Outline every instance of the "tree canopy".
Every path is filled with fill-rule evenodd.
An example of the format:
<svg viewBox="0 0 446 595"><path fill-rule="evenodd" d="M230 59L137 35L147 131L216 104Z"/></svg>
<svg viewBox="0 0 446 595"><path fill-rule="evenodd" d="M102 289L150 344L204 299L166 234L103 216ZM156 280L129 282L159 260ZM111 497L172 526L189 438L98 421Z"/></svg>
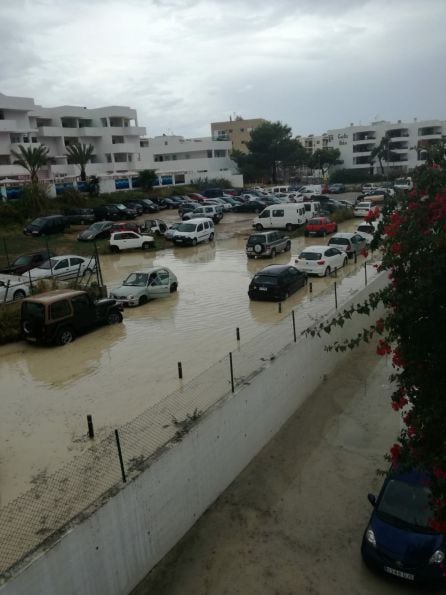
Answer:
<svg viewBox="0 0 446 595"><path fill-rule="evenodd" d="M39 170L47 163L49 149L44 144L37 147L25 147L19 144L18 151L11 150L12 155L15 157L14 164L21 166L29 172L32 184L37 184L39 180L38 175Z"/></svg>
<svg viewBox="0 0 446 595"><path fill-rule="evenodd" d="M304 164L307 159L307 154L300 142L292 137L291 128L280 122L264 122L252 131L250 140L246 145L249 152L246 154L235 150L230 157L237 163L240 171L247 180L270 179L273 183L277 182L279 168Z"/></svg>
<svg viewBox="0 0 446 595"><path fill-rule="evenodd" d="M362 341L377 340L377 354L390 357L394 370L391 379L395 388L391 396L391 407L402 415L402 428L387 457L392 467L417 468L430 472L434 514L430 525L435 529L446 532L446 435L444 427L446 416L446 162L444 147L435 147L425 164L417 169L414 175L416 189L409 194L402 194L386 201L381 212L373 210L366 219L378 221L378 228L371 248L382 250L382 260L377 269L388 273L389 283L383 290L373 293L367 301L340 314L330 322L307 332L320 334L335 325L344 325L351 316L359 313L370 315L379 304L384 304L386 313L358 336L333 345L333 349L342 350L355 347Z"/></svg>
<svg viewBox="0 0 446 595"><path fill-rule="evenodd" d="M339 149L335 148L326 147L326 148L317 149L314 153L309 156L308 164L310 168L317 169L321 170L323 177L327 173L330 167L337 164L339 160L341 154Z"/></svg>
<svg viewBox="0 0 446 595"><path fill-rule="evenodd" d="M139 179L140 185L143 190L148 191L152 189L157 179L156 175L155 170L150 169L146 169L139 172Z"/></svg>

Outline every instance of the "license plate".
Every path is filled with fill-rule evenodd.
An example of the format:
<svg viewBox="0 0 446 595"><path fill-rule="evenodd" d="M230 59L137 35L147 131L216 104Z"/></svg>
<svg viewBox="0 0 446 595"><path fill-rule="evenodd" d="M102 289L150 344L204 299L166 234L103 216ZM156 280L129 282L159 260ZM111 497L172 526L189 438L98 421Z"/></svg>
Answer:
<svg viewBox="0 0 446 595"><path fill-rule="evenodd" d="M252 252L253 250L253 248L249 247L247 248L247 252Z"/></svg>
<svg viewBox="0 0 446 595"><path fill-rule="evenodd" d="M181 239L177 239L176 241L177 243L181 243L184 241Z"/></svg>
<svg viewBox="0 0 446 595"><path fill-rule="evenodd" d="M386 572L395 576L409 580L414 580L414 575L410 573L405 572L389 567L384 567L385 572Z"/></svg>
<svg viewBox="0 0 446 595"><path fill-rule="evenodd" d="M259 289L258 287L259 291L267 291L267 288L265 287L259 287Z"/></svg>

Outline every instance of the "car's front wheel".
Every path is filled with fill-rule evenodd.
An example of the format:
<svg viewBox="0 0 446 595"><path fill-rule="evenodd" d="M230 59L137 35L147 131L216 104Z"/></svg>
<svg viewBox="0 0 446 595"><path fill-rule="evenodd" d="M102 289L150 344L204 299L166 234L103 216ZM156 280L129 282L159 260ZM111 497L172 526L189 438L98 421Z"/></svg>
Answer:
<svg viewBox="0 0 446 595"><path fill-rule="evenodd" d="M120 250L118 246L114 245L110 246L110 251L113 253L119 253Z"/></svg>
<svg viewBox="0 0 446 595"><path fill-rule="evenodd" d="M26 296L26 294L24 290L21 290L19 289L15 291L13 295L13 299L14 301L24 299Z"/></svg>
<svg viewBox="0 0 446 595"><path fill-rule="evenodd" d="M146 295L142 295L139 299L138 301L138 305L141 305L139 306L146 304L148 301L148 299Z"/></svg>
<svg viewBox="0 0 446 595"><path fill-rule="evenodd" d="M276 249L274 248L272 248L271 253L271 258L275 258L276 254Z"/></svg>
<svg viewBox="0 0 446 595"><path fill-rule="evenodd" d="M173 293L177 291L178 285L176 282L173 282L170 286L170 293Z"/></svg>
<svg viewBox="0 0 446 595"><path fill-rule="evenodd" d="M57 344L62 346L70 343L73 342L75 337L73 329L72 330L69 326L64 328L60 329L57 334L56 341Z"/></svg>
<svg viewBox="0 0 446 595"><path fill-rule="evenodd" d="M346 257L343 262L343 265L344 267L347 266L348 262L348 258Z"/></svg>
<svg viewBox="0 0 446 595"><path fill-rule="evenodd" d="M293 231L293 225L291 223L287 223L285 229L289 232Z"/></svg>
<svg viewBox="0 0 446 595"><path fill-rule="evenodd" d="M331 268L330 267L326 267L325 271L324 272L324 276L327 277L329 276L331 272Z"/></svg>
<svg viewBox="0 0 446 595"><path fill-rule="evenodd" d="M263 229L263 225L261 224L256 224L255 229L258 231L262 231Z"/></svg>
<svg viewBox="0 0 446 595"><path fill-rule="evenodd" d="M122 322L123 318L121 313L117 310L112 310L108 313L107 318L107 324L112 325L112 324L116 324Z"/></svg>
<svg viewBox="0 0 446 595"><path fill-rule="evenodd" d="M197 239L195 238L193 238L192 242L192 246L196 246L197 244Z"/></svg>
<svg viewBox="0 0 446 595"><path fill-rule="evenodd" d="M214 233L211 233L209 237L209 242L212 242L214 239Z"/></svg>

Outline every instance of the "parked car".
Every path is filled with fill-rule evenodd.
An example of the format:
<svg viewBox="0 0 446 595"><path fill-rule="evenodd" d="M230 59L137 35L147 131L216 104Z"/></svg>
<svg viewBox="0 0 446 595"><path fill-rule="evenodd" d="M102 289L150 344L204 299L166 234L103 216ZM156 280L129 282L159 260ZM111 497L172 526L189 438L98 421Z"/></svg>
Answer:
<svg viewBox="0 0 446 595"><path fill-rule="evenodd" d="M337 247L346 252L349 258L351 258L356 255L357 255L366 248L366 240L362 236L357 233L345 232L338 232L331 237L328 242L328 245Z"/></svg>
<svg viewBox="0 0 446 595"><path fill-rule="evenodd" d="M168 209L178 209L180 205L181 205L183 201L177 197L173 196L165 198L164 197L164 201L167 206Z"/></svg>
<svg viewBox="0 0 446 595"><path fill-rule="evenodd" d="M137 216L143 215L144 209L142 205L142 204L136 201L131 200L127 200L122 204L128 208L135 211Z"/></svg>
<svg viewBox="0 0 446 595"><path fill-rule="evenodd" d="M94 241L102 239L106 239L110 237L111 229L113 225L113 221L100 221L93 224L79 234L77 239L80 241Z"/></svg>
<svg viewBox="0 0 446 595"><path fill-rule="evenodd" d="M166 203L164 198L158 197L152 197L150 200L157 206L159 210L163 210L168 208L168 204Z"/></svg>
<svg viewBox="0 0 446 595"><path fill-rule="evenodd" d="M141 229L141 227L139 223L132 221L128 221L124 222L119 222L113 223L110 229L110 235L115 232L120 231L133 231L137 233L140 233Z"/></svg>
<svg viewBox="0 0 446 595"><path fill-rule="evenodd" d="M323 202L320 209L324 214L329 215L333 214L337 211L346 208L343 204L338 201L334 199L329 198Z"/></svg>
<svg viewBox="0 0 446 595"><path fill-rule="evenodd" d="M72 342L76 336L100 324L114 324L122 321L121 306L111 299L102 299L94 301L86 291L66 289L59 289L40 294L23 300L21 308L21 330L25 340L47 344L53 343L63 345Z"/></svg>
<svg viewBox="0 0 446 595"><path fill-rule="evenodd" d="M164 238L169 241L173 240L173 236L175 231L179 228L180 225L182 225L182 222L173 222L164 233Z"/></svg>
<svg viewBox="0 0 446 595"><path fill-rule="evenodd" d="M116 205L101 205L103 206L94 207L93 209L95 216L95 221L114 221L119 220L123 218L120 209L118 209Z"/></svg>
<svg viewBox="0 0 446 595"><path fill-rule="evenodd" d="M94 257L86 257L75 255L65 255L61 256L56 256L51 258L37 267L30 270L29 275L33 281L48 278L53 278L61 280L67 280L84 276L93 273L96 269L96 262Z"/></svg>
<svg viewBox="0 0 446 595"><path fill-rule="evenodd" d="M364 217L368 215L368 214L374 207L373 203L370 201L359 202L354 208L353 211L354 216L357 217Z"/></svg>
<svg viewBox="0 0 446 595"><path fill-rule="evenodd" d="M39 217L35 219L29 224L24 227L23 232L25 235L38 236L42 236L64 232L69 225L69 223L63 215L51 215L49 216Z"/></svg>
<svg viewBox="0 0 446 595"><path fill-rule="evenodd" d="M185 201L179 206L178 210L178 214L181 218L185 213L194 211L197 207L197 202L196 202L189 200Z"/></svg>
<svg viewBox="0 0 446 595"><path fill-rule="evenodd" d="M291 250L291 242L289 237L281 234L277 231L268 231L266 232L258 232L250 235L247 241L246 248L246 253L248 258L252 258L264 256L275 257L277 253Z"/></svg>
<svg viewBox="0 0 446 595"><path fill-rule="evenodd" d="M328 192L332 194L338 194L346 192L344 184L340 183L333 183L328 186Z"/></svg>
<svg viewBox="0 0 446 595"><path fill-rule="evenodd" d="M141 233L155 236L159 236L164 235L169 228L168 224L162 220L156 219L148 219L144 221L143 225L141 225L140 230Z"/></svg>
<svg viewBox="0 0 446 595"><path fill-rule="evenodd" d="M307 281L307 275L291 265L270 265L257 272L250 283L248 293L250 299L255 300L285 300L290 295L306 285Z"/></svg>
<svg viewBox="0 0 446 595"><path fill-rule="evenodd" d="M298 270L307 274L314 274L322 277L330 275L331 272L345 266L348 262L348 258L346 252L336 247L330 246L316 245L306 247L295 260L295 265Z"/></svg>
<svg viewBox="0 0 446 595"><path fill-rule="evenodd" d="M117 208L121 215L120 219L127 219L127 220L136 218L137 214L136 210L127 206L122 203L116 203L113 205Z"/></svg>
<svg viewBox="0 0 446 595"><path fill-rule="evenodd" d="M0 304L25 298L30 292L30 287L29 278L15 275L0 275Z"/></svg>
<svg viewBox="0 0 446 595"><path fill-rule="evenodd" d="M147 198L135 199L135 198L131 200L133 201L131 202L141 205L142 209L143 209L143 213L154 213L159 211L160 209L158 205L157 205L151 200Z"/></svg>
<svg viewBox="0 0 446 595"><path fill-rule="evenodd" d="M337 232L338 227L336 222L327 217L317 217L309 220L305 227L304 235L307 237L312 235L325 237L328 234Z"/></svg>
<svg viewBox="0 0 446 595"><path fill-rule="evenodd" d="M143 305L149 300L160 297L164 297L177 290L178 286L178 279L168 267L152 267L150 268L136 271L130 274L124 281L121 286L111 291L110 297L114 299L120 304L127 306Z"/></svg>
<svg viewBox="0 0 446 595"><path fill-rule="evenodd" d="M22 275L31 269L37 267L50 258L56 255L50 250L43 250L28 254L24 254L16 258L9 266L3 267L0 271L0 273L8 275L14 275L18 276Z"/></svg>
<svg viewBox="0 0 446 595"><path fill-rule="evenodd" d="M446 578L444 570L446 534L435 531L430 525L433 514L431 503L432 495L429 486L431 478L428 473L414 470L402 471L395 470L386 477L378 497L368 494L368 499L374 508L364 534L361 547L362 557L368 566L392 577L396 577L407 583L420 583L426 586L438 587L446 585Z"/></svg>
<svg viewBox="0 0 446 595"><path fill-rule="evenodd" d="M186 222L182 222L174 232L172 238L175 245L194 245L206 241L212 242L214 238L214 224L212 220L208 218L201 218L199 219L194 219Z"/></svg>
<svg viewBox="0 0 446 595"><path fill-rule="evenodd" d="M377 226L377 222L363 222L356 228L356 233L362 236L366 240L367 246L372 242Z"/></svg>
<svg viewBox="0 0 446 595"><path fill-rule="evenodd" d="M270 228L279 229L285 229L289 232L306 223L307 219L305 206L301 203L281 203L267 206L253 221L253 226L259 231Z"/></svg>
<svg viewBox="0 0 446 595"><path fill-rule="evenodd" d="M213 220L214 224L218 224L223 217L223 213L220 206L212 205L207 205L203 204L192 211L184 213L181 220L186 221L193 219L201 218L205 217Z"/></svg>
<svg viewBox="0 0 446 595"><path fill-rule="evenodd" d="M258 213L262 212L265 207L266 207L266 203L258 200L252 199L254 200L248 200L234 207L233 208L233 212L243 212Z"/></svg>
<svg viewBox="0 0 446 595"><path fill-rule="evenodd" d="M93 223L95 220L95 215L93 209L89 208L69 208L63 210L63 214L66 219L70 224L75 225L81 225Z"/></svg>
<svg viewBox="0 0 446 595"><path fill-rule="evenodd" d="M111 234L109 242L109 247L111 252L117 253L123 250L132 249L141 249L146 250L154 247L154 238L148 235L144 235L133 231L119 231Z"/></svg>
<svg viewBox="0 0 446 595"><path fill-rule="evenodd" d="M207 197L203 195L200 193L188 193L189 198L193 201L200 202L200 203L206 200Z"/></svg>
<svg viewBox="0 0 446 595"><path fill-rule="evenodd" d="M373 191L379 186L375 183L365 183L364 185L363 183L361 190L363 194L367 193L371 191Z"/></svg>

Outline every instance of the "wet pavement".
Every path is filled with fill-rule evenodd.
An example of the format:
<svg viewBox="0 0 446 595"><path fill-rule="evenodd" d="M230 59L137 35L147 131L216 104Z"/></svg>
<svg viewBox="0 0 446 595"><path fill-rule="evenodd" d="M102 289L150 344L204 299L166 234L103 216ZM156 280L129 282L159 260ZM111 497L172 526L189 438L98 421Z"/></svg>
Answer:
<svg viewBox="0 0 446 595"><path fill-rule="evenodd" d="M88 447L86 415L93 415L96 437L104 437L114 428L130 420L178 388L177 363L182 362L185 382L237 347L236 327L240 328L242 344L283 318L293 309L308 309L309 289L301 290L286 300L280 314L276 303L250 302L247 295L248 284L254 273L273 261L267 259L247 260L244 250L253 215L227 214L221 224L216 227L216 242L186 248L171 248L155 253L134 251L101 257L104 279L109 289L118 286L131 271L145 266L162 265L170 267L179 279L178 293L150 302L145 306L124 310L124 324L99 328L64 347L44 348L22 342L0 347L0 374L2 386L0 484L0 506L5 504L53 471L62 463ZM324 243L323 238L298 238L292 239L292 251L276 256L275 263L292 262L304 245ZM333 279L313 278L313 297L333 286ZM343 277L356 269L351 262L337 277L341 292ZM167 220L177 219L176 212L163 212L160 217ZM354 229L359 221L353 220L339 226L344 229ZM360 257L356 268L363 263Z"/></svg>

